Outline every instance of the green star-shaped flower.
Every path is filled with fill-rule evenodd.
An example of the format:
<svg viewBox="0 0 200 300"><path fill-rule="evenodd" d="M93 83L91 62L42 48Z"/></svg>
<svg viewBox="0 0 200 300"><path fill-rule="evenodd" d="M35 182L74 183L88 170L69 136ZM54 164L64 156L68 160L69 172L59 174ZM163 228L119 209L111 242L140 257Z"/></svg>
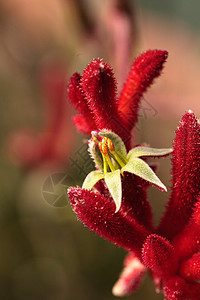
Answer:
<svg viewBox="0 0 200 300"><path fill-rule="evenodd" d="M156 175L148 164L144 160L138 157L151 157L164 156L170 154L172 151L172 149L160 149L145 147L141 146L135 147L127 153L125 146L123 142L119 136L112 132L104 130L100 132L93 132L92 135L93 136L89 143L89 149L92 156L99 170L92 171L88 174L83 183L82 188L90 190L99 180L104 179L108 189L116 205L116 212L120 209L122 198L122 186L121 177L125 171L136 175L140 177L158 187L162 190L166 191L167 190L165 186ZM99 148L102 158L100 156L96 148L97 143ZM99 136L102 141L99 141Z"/></svg>

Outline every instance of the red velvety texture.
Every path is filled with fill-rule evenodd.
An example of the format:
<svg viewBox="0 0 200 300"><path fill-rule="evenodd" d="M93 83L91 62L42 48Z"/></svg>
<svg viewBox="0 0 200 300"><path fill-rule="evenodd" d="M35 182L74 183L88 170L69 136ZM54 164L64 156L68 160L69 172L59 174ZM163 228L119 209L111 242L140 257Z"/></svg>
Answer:
<svg viewBox="0 0 200 300"><path fill-rule="evenodd" d="M150 204L147 199L147 195L146 191L149 186L145 184L147 183L139 177L133 174L126 172L125 171L121 177L122 181L122 200L121 211L127 215L131 218L135 219L149 230L153 230L152 210ZM95 184L95 189L101 194L107 197L111 194L105 185L103 179Z"/></svg>
<svg viewBox="0 0 200 300"><path fill-rule="evenodd" d="M198 283L194 283L192 284L191 282L189 290L189 299L194 300L199 300L200 296L200 284Z"/></svg>
<svg viewBox="0 0 200 300"><path fill-rule="evenodd" d="M87 191L81 190L71 193L71 202L78 216L89 228L105 238L125 248L134 251L137 258L141 259L141 249L144 266L149 269L158 289L163 291L166 299L178 299L186 300L190 299L195 300L199 299L200 284L190 282L198 277L198 268L194 269L193 255L199 250L200 230L200 198L197 196L199 192L199 178L194 177L192 173L192 167L197 175L199 171L199 126L197 121L192 112L187 112L183 118L175 137L173 157L173 173L176 179L173 183L179 190L175 189L172 193L175 197L175 201L170 200L171 202L167 209L167 215L171 217L170 210L174 213L174 218L178 215L181 220L181 211L183 211L183 217L189 208L188 219L182 221L182 226L179 227L179 231L175 234L176 228L170 227L172 231L172 242L170 243L165 237L165 232L169 224L170 219L166 218L166 223L160 235L153 233L153 229L146 229L151 222L151 211L146 203L145 191L146 185L142 185L142 182L137 182L136 187L134 184L134 176L124 173L123 184L123 200L121 210L116 214L114 214L115 208L111 198L107 197ZM138 287L142 276L137 277L132 266L127 264L121 278L117 284L117 294L127 294ZM181 170L180 166L184 167L184 171L189 174L187 178L181 171L182 185L175 170ZM189 199L185 198L181 194L181 189L183 185L183 191L190 195ZM144 214L149 221L143 220L142 208L144 204ZM191 271L190 276L186 275L189 267ZM180 208L176 203L181 199ZM132 189L134 186L139 193ZM190 193L195 197L192 199ZM153 234L147 236L148 232ZM128 277L126 272L128 267ZM184 201L187 203L185 208ZM176 221L172 220L174 225ZM182 164L186 164L187 168ZM140 184L142 189L140 192Z"/></svg>
<svg viewBox="0 0 200 300"><path fill-rule="evenodd" d="M116 208L112 198L107 198L97 193L79 188L72 188L74 187L68 189L68 194L72 206L79 219L90 229L95 232L99 235L108 240L128 250L133 251L140 257L141 247L145 239L149 232L141 225L134 219L132 219L121 211L115 213Z"/></svg>
<svg viewBox="0 0 200 300"><path fill-rule="evenodd" d="M122 205L119 211L115 215L115 206L108 192L101 182L94 186L99 193L96 193L78 188L71 188L68 192L71 203L79 219L87 226L101 236L126 249L134 252L135 258L130 254L117 285L117 293L123 295L127 294L138 287L142 277L140 271L144 268L148 268L159 290L163 290L166 299L184 300L189 299L195 300L199 298L199 284L190 283L198 277L198 268L194 269L194 262L198 264L196 253L199 249L200 207L199 203L200 171L200 127L197 120L192 112L188 111L183 117L176 133L172 162L173 166L172 171L172 192L164 215L155 233L152 224L152 214L150 206L146 198L146 184L136 176L124 173L122 180ZM111 68L100 60L94 60L85 70L82 77L79 77L79 84L84 94L84 100L94 117L96 128L101 130L103 126L119 134L125 143L128 150L130 146L131 128L137 123L139 103L143 94L151 84L156 77L160 75L168 52L159 50L152 50L144 53L136 59L118 101L116 97L116 83ZM80 129L87 120L80 111L76 122ZM145 267L141 264L141 270L137 273L135 268L134 259L139 262L143 259ZM188 278L188 270L192 271ZM119 133L120 127L124 128Z"/></svg>
<svg viewBox="0 0 200 300"><path fill-rule="evenodd" d="M96 129L100 130L104 128L112 130L120 136L126 145L128 150L130 149L131 137L131 131L137 120L139 104L143 94L153 81L157 77L160 75L164 63L167 57L167 51L157 50L149 50L140 55L134 62L130 73L126 83L118 100L116 96L116 81L111 67L100 59L94 59L85 69L82 76L76 72L71 78L69 86L69 97L71 102L80 113L82 117L75 119L75 124L82 133L90 134L91 131ZM86 120L88 123L87 129L83 129Z"/></svg>
<svg viewBox="0 0 200 300"><path fill-rule="evenodd" d="M189 298L189 289L190 289L188 285L184 279L180 277L176 276L174 276L165 282L163 287L163 291L166 298L166 299L171 300L188 300Z"/></svg>
<svg viewBox="0 0 200 300"><path fill-rule="evenodd" d="M171 240L176 234L180 232L187 223L192 214L195 203L196 203L199 192L200 182L200 131L198 122L195 116L192 112L187 112L183 117L176 133L176 136L174 142L174 146L172 162L173 166L172 170L173 180L172 193L165 213L158 228L158 233L163 235Z"/></svg>
<svg viewBox="0 0 200 300"><path fill-rule="evenodd" d="M118 104L118 109L125 123L130 130L136 123L138 119L138 114L139 104L142 96L147 89L153 82L154 79L159 76L163 68L163 65L166 60L168 56L168 52L161 50L150 50L141 54L134 62L131 68L129 75L121 93Z"/></svg>
<svg viewBox="0 0 200 300"><path fill-rule="evenodd" d="M198 197L198 201L195 206L193 215L188 224L172 241L172 243L174 247L176 255L179 257L179 260L183 260L188 258L192 256L195 253L200 250L200 197Z"/></svg>
<svg viewBox="0 0 200 300"><path fill-rule="evenodd" d="M94 59L88 66L84 71L81 80L81 85L86 95L87 99L88 106L93 113L95 117L95 122L98 129L99 130L106 128L106 129L111 130L121 136L125 143L130 140L130 133L124 125L118 112L117 106L116 91L116 81L111 67L100 59Z"/></svg>
<svg viewBox="0 0 200 300"><path fill-rule="evenodd" d="M200 280L200 253L197 253L192 256L192 257L185 261L183 261L180 267L179 271L182 277L189 281L195 281Z"/></svg>
<svg viewBox="0 0 200 300"><path fill-rule="evenodd" d="M190 223L181 233L174 238L172 242L175 249L175 252L177 256L178 256L180 260L183 260L188 258L198 251L200 248L200 226L193 223Z"/></svg>
<svg viewBox="0 0 200 300"><path fill-rule="evenodd" d="M148 236L143 246L142 255L143 261L145 266L151 269L157 276L161 278L165 278L170 276L175 273L175 272L177 268L177 261L175 257L174 258L173 248L169 241L168 241L164 238L160 236L155 234L150 234L152 235Z"/></svg>
<svg viewBox="0 0 200 300"><path fill-rule="evenodd" d="M91 127L91 124L89 124L83 115L79 114L73 117L73 121L77 129L83 134L90 135L91 131L96 127L94 126Z"/></svg>
<svg viewBox="0 0 200 300"><path fill-rule="evenodd" d="M81 80L81 84L84 91L87 97L88 105L93 112L96 117L96 121L98 129L108 128L112 130L114 128L109 128L110 124L110 119L112 115L118 117L117 107L116 100L116 83L113 72L110 66L99 59L94 59L88 66L84 71Z"/></svg>
<svg viewBox="0 0 200 300"><path fill-rule="evenodd" d="M152 213L150 204L147 200L147 196L144 180L133 174L126 172L124 172L124 174L122 178L122 205L121 210L122 210L126 213L128 213L130 217L135 218L138 222L144 226L149 230L153 230L153 228Z"/></svg>
<svg viewBox="0 0 200 300"><path fill-rule="evenodd" d="M74 107L79 111L80 115L75 116L74 122L78 129L84 134L90 134L92 130L96 130L97 129L95 121L95 117L93 113L88 106L87 99L81 85L81 76L79 73L75 73L71 78L69 83L68 92L69 98Z"/></svg>

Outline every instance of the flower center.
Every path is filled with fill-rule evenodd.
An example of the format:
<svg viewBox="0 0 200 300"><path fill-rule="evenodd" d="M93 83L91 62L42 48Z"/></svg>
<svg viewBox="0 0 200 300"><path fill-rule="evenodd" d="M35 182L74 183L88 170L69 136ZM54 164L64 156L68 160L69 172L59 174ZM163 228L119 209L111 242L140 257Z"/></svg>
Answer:
<svg viewBox="0 0 200 300"><path fill-rule="evenodd" d="M112 141L112 140L107 137L104 137L101 142L95 137L94 138L94 139L98 144L99 149L101 153L103 160L103 166L104 174L106 174L108 172L112 172L118 169L120 169L124 167L127 163L127 159L126 158L123 154L116 150Z"/></svg>

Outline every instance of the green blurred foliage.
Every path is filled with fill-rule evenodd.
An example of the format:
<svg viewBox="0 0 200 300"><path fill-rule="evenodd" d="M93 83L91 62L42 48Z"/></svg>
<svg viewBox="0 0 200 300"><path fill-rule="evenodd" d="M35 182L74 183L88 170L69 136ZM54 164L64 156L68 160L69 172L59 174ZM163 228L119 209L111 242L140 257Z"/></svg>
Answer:
<svg viewBox="0 0 200 300"><path fill-rule="evenodd" d="M164 15L168 16L172 20L185 22L190 26L194 28L192 29L198 30L200 25L199 13L200 9L200 4L198 0L193 0L189 1L185 0L178 0L172 1L174 0L164 1L154 0L150 1L146 0L141 0L140 3L145 9L148 9L154 12L161 13Z"/></svg>

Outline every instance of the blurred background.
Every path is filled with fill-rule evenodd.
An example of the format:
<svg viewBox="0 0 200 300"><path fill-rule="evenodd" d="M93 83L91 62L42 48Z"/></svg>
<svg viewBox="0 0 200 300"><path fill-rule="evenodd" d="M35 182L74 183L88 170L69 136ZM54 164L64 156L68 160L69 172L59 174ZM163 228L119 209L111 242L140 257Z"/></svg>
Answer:
<svg viewBox="0 0 200 300"><path fill-rule="evenodd" d="M67 99L67 82L74 71L82 72L83 68L95 57L99 57L110 63L114 70L120 91L134 57L144 50L157 48L169 51L169 58L162 75L145 95L141 105L139 121L135 132L138 142L147 142L153 147L163 148L171 147L176 128L185 110L192 109L198 118L200 114L200 95L200 36L200 2L196 0L161 1L157 0L28 0L0 0L0 160L1 164L0 173L0 299L55 299L62 300L118 299L112 295L111 290L121 270L125 251L99 238L78 222L65 195L67 186L81 184L86 174L93 168L83 141L86 137L79 134L73 126L72 117L74 112ZM155 225L158 222L170 193L163 193L152 187L148 194L153 207ZM126 299L163 299L163 296L155 293L154 285L147 276L141 289ZM170 158L160 160L159 176L170 191Z"/></svg>

